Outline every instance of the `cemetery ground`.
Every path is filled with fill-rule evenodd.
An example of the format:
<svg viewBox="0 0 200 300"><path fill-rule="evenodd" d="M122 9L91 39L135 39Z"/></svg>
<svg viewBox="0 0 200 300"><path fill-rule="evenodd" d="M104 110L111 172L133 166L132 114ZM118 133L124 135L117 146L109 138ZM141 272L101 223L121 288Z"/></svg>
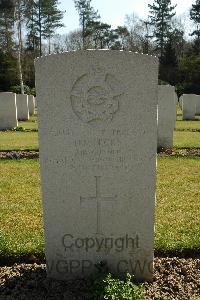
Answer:
<svg viewBox="0 0 200 300"><path fill-rule="evenodd" d="M91 295L94 289L88 281L78 281L74 284L70 283L56 282L45 277L44 243L42 217L38 149L37 126L37 119L35 115L28 121L19 123L17 130L0 132L0 167L1 171L0 192L0 218L1 222L0 231L0 299L12 299L11 296L17 299L96 299ZM199 183L200 179L200 117L196 117L196 121L181 121L180 111L178 111L178 117L174 134L174 149L158 154L157 179L156 226L155 245L155 267L153 283L144 283L145 299L200 299L200 284L199 280L200 276L199 270L200 264L199 256L200 246L200 223L199 219L200 211L199 203L200 199Z"/></svg>

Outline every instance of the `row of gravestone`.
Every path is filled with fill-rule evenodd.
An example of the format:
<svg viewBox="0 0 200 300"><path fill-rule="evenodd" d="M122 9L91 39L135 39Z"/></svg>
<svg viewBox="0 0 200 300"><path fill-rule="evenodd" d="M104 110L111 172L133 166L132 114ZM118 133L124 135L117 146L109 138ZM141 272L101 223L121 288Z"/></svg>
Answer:
<svg viewBox="0 0 200 300"><path fill-rule="evenodd" d="M173 130L175 126L176 118L176 107L177 99L174 87L165 85L161 86L158 86L158 148L169 148L173 146ZM35 100L34 96L30 95L24 95L7 92L5 93L0 93L0 130L4 130L13 128L17 127L18 120L29 120L29 115L33 115L35 110Z"/></svg>
<svg viewBox="0 0 200 300"><path fill-rule="evenodd" d="M35 97L31 95L20 94L16 94L11 92L1 92L0 95L0 130L4 130L16 128L18 125L18 121L24 121L29 119L29 116L34 115L35 109Z"/></svg>
<svg viewBox="0 0 200 300"><path fill-rule="evenodd" d="M180 102L180 106L182 110L183 114L183 120L193 120L195 119L195 115L200 115L200 95L190 94L186 94L182 95L179 101Z"/></svg>

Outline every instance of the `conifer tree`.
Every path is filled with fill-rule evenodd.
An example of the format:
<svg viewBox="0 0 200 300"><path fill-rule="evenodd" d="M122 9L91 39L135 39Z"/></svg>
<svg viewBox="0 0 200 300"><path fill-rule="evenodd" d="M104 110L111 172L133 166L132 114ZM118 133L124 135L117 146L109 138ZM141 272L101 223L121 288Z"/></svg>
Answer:
<svg viewBox="0 0 200 300"><path fill-rule="evenodd" d="M160 56L162 60L163 55L164 47L168 37L171 27L171 21L172 17L176 14L174 10L176 6L172 6L171 4L171 0L154 0L153 4L152 5L148 5L150 9L150 16L149 14L150 22L149 22L153 27L153 36L156 40L157 48L160 52Z"/></svg>
<svg viewBox="0 0 200 300"><path fill-rule="evenodd" d="M49 55L51 51L50 46L51 48L51 38L55 31L55 29L63 27L64 25L61 21L63 17L63 12L58 9L58 0L43 0L42 3L41 15L42 17L42 36L43 38L48 40Z"/></svg>
<svg viewBox="0 0 200 300"><path fill-rule="evenodd" d="M86 37L91 34L91 24L95 24L95 20L96 21L101 17L98 15L98 11L95 11L93 7L91 5L91 0L74 0L76 9L77 9L79 16L79 21L81 26L82 32L82 40L84 50L86 47Z"/></svg>
<svg viewBox="0 0 200 300"><path fill-rule="evenodd" d="M193 20L196 26L196 28L192 33L192 34L190 35L195 36L194 45L193 50L194 48L195 54L199 55L200 53L200 0L196 0L196 3L192 5L192 7L190 11L190 16L191 20Z"/></svg>
<svg viewBox="0 0 200 300"><path fill-rule="evenodd" d="M0 0L0 48L5 52L11 52L14 44L14 1L8 0Z"/></svg>
<svg viewBox="0 0 200 300"><path fill-rule="evenodd" d="M63 17L63 12L58 9L59 4L58 0L27 0L26 13L27 20L28 38L28 45L29 49L33 49L36 53L37 56L38 52L41 57L42 53L42 39L48 39L49 45L49 53L50 51L50 41L53 34L56 28L62 27L64 26L61 21Z"/></svg>

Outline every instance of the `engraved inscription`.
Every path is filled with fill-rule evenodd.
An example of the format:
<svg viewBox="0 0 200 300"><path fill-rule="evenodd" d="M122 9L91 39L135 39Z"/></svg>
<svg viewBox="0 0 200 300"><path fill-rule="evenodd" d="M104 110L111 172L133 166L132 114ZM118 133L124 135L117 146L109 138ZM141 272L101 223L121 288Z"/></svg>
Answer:
<svg viewBox="0 0 200 300"><path fill-rule="evenodd" d="M116 113L119 109L119 105L120 97L123 93L119 82L113 75L104 73L103 71L92 74L85 74L76 80L72 88L71 95L71 102L73 110L79 119L86 123L93 124L101 123L105 121L111 121Z"/></svg>
<svg viewBox="0 0 200 300"><path fill-rule="evenodd" d="M82 204L86 202L91 201L95 202L96 208L96 217L97 221L96 226L96 233L98 234L102 234L101 219L101 204L103 201L107 201L114 202L117 198L117 196L116 195L111 197L104 197L101 195L100 186L100 181L101 177L99 176L95 176L96 191L96 195L91 197L80 197L80 203Z"/></svg>

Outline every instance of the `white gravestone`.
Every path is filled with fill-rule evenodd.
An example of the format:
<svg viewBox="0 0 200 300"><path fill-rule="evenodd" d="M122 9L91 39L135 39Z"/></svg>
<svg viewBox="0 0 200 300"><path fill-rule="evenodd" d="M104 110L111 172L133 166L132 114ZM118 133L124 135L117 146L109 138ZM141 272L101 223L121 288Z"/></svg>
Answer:
<svg viewBox="0 0 200 300"><path fill-rule="evenodd" d="M176 94L175 88L174 86L174 99L175 103L174 110L175 117L174 124L174 130L176 127L177 113L178 99L177 92Z"/></svg>
<svg viewBox="0 0 200 300"><path fill-rule="evenodd" d="M72 52L44 57L36 60L36 87L38 103L40 156L45 230L47 269L49 277L64 279L79 277L85 277L92 273L97 271L98 267L103 266L116 273L124 273L129 272L142 279L152 279L152 269L154 238L154 219L156 168L156 152L157 124L156 119L158 64L157 58L149 56L120 51L88 51Z"/></svg>
<svg viewBox="0 0 200 300"><path fill-rule="evenodd" d="M184 94L182 97L182 104L183 116L183 120L193 120L195 119L196 107L196 95L192 94Z"/></svg>
<svg viewBox="0 0 200 300"><path fill-rule="evenodd" d="M17 94L16 96L17 108L17 112L18 120L24 120L24 121L29 119L29 114L28 99L28 95L22 94Z"/></svg>
<svg viewBox="0 0 200 300"><path fill-rule="evenodd" d="M1 92L0 95L0 130L12 129L18 126L17 115L16 99L16 95L15 93L7 92Z"/></svg>
<svg viewBox="0 0 200 300"><path fill-rule="evenodd" d="M179 99L179 106L182 111L183 109L183 94Z"/></svg>
<svg viewBox="0 0 200 300"><path fill-rule="evenodd" d="M200 95L196 95L196 115L200 115Z"/></svg>
<svg viewBox="0 0 200 300"><path fill-rule="evenodd" d="M33 95L28 95L28 102L29 114L30 116L34 115L35 109L35 100Z"/></svg>
<svg viewBox="0 0 200 300"><path fill-rule="evenodd" d="M174 147L173 146L173 132L175 125L175 118L176 114L175 112L176 108L175 99L175 91L173 86L165 85L159 85L158 88L158 149L161 148L165 148L165 149Z"/></svg>

